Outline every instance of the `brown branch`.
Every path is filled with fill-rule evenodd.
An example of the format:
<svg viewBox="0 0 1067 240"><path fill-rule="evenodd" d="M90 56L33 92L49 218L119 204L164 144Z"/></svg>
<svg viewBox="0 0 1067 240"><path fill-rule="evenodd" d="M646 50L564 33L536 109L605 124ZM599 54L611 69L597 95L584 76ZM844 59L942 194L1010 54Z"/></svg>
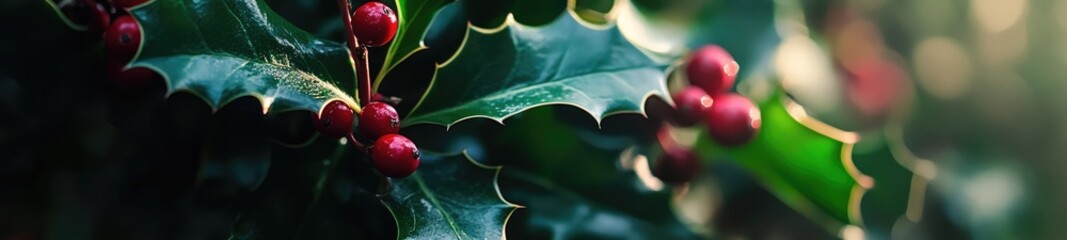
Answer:
<svg viewBox="0 0 1067 240"><path fill-rule="evenodd" d="M358 83L359 95L361 103L364 106L370 103L370 100L373 94L369 72L368 60L368 52L365 46L361 46L358 50L358 55L360 59L357 63L357 72L359 81Z"/></svg>
<svg viewBox="0 0 1067 240"><path fill-rule="evenodd" d="M338 4L346 33L349 51L353 58L355 64L357 79L357 92L361 107L369 103L372 95L371 90L368 60L368 53L366 47L359 44L358 40L354 33L351 22L351 3L347 0L338 0Z"/></svg>

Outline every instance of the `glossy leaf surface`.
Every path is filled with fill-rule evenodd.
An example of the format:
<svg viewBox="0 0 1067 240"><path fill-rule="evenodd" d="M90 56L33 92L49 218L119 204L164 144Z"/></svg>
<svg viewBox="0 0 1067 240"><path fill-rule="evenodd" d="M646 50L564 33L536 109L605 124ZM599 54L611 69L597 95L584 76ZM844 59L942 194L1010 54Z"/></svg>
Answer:
<svg viewBox="0 0 1067 240"><path fill-rule="evenodd" d="M354 106L353 95L355 91L353 62L345 45L317 37L294 26L275 13L261 0L217 1L172 0L168 1L155 1L132 10L131 14L135 16L143 29L144 43L132 66L148 67L162 73L171 92L188 90L206 101L215 109L241 96L253 96L262 101L264 112L283 111L299 109L315 111L331 99L340 99Z"/></svg>

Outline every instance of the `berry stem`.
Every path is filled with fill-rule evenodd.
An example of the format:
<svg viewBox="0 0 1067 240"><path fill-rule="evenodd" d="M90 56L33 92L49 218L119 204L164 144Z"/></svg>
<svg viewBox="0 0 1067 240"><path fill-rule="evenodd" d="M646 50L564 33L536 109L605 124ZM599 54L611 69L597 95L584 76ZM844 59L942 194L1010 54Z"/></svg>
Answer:
<svg viewBox="0 0 1067 240"><path fill-rule="evenodd" d="M359 58L356 62L358 83L357 87L359 91L360 104L364 106L370 103L372 92L370 81L368 61L368 52L366 46L359 46L357 53L353 53ZM350 41L356 41L354 35Z"/></svg>
<svg viewBox="0 0 1067 240"><path fill-rule="evenodd" d="M354 134L350 134L347 136L347 140L352 144L352 146L356 148L356 150L363 154L367 154L368 152L368 148L356 139Z"/></svg>
<svg viewBox="0 0 1067 240"><path fill-rule="evenodd" d="M675 142L673 137L671 136L670 129L666 124L661 124L660 130L656 134L657 139L663 149L661 149L665 152L670 151L676 150L674 149L680 148L677 142Z"/></svg>
<svg viewBox="0 0 1067 240"><path fill-rule="evenodd" d="M354 58L357 78L357 91L360 105L363 106L369 103L371 98L370 79L368 61L368 53L366 47L359 44L358 40L354 33L351 23L351 3L347 0L338 0L338 4L343 22L345 27L349 51Z"/></svg>

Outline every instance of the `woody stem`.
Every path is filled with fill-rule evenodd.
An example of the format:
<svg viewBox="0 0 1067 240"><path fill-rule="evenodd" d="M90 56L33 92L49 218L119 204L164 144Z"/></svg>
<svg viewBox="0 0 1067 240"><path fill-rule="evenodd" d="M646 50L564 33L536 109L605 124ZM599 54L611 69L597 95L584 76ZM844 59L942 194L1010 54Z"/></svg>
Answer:
<svg viewBox="0 0 1067 240"><path fill-rule="evenodd" d="M365 46L360 45L352 27L352 21L350 13L351 7L349 0L338 0L338 4L346 33L349 50L354 59L357 79L357 91L360 105L364 106L369 103L371 96L371 88L368 61L368 53Z"/></svg>

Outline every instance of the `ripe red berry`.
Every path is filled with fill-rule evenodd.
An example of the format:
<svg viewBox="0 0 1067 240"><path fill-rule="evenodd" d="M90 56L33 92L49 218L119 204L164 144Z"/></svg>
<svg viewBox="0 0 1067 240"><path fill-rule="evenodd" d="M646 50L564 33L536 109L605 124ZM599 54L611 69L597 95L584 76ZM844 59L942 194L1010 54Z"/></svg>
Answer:
<svg viewBox="0 0 1067 240"><path fill-rule="evenodd" d="M716 45L711 45L700 48L693 53L686 67L686 73L689 80L690 84L698 86L702 88L708 93L713 95L730 91L733 87L736 75L739 70L739 66L731 55L724 49Z"/></svg>
<svg viewBox="0 0 1067 240"><path fill-rule="evenodd" d="M415 172L419 166L420 158L420 154L414 143L404 136L397 134L388 134L379 138L372 147L371 152L371 159L376 169L381 173L386 176L394 178L400 178L408 176Z"/></svg>
<svg viewBox="0 0 1067 240"><path fill-rule="evenodd" d="M351 128L354 118L354 112L348 105L341 101L337 101L336 100L328 103L319 115L315 116L315 128L323 135L332 138L340 138L351 134Z"/></svg>
<svg viewBox="0 0 1067 240"><path fill-rule="evenodd" d="M673 119L675 123L681 126L691 126L697 123L704 117L703 114L704 110L712 105L712 99L705 91L697 87L688 87L673 95L673 99L677 107Z"/></svg>
<svg viewBox="0 0 1067 240"><path fill-rule="evenodd" d="M63 8L63 10L70 20L75 23L87 27L90 34L97 36L104 33L111 23L111 18L108 9L104 5L92 0L77 0L72 4L68 5Z"/></svg>
<svg viewBox="0 0 1067 240"><path fill-rule="evenodd" d="M112 6L116 8L130 8L144 3L148 1L146 0L111 0Z"/></svg>
<svg viewBox="0 0 1067 240"><path fill-rule="evenodd" d="M376 139L387 134L394 134L399 132L399 119L396 110L391 106L383 102L371 102L364 107L362 112L359 117L360 125L359 123L358 129L361 134L369 139Z"/></svg>
<svg viewBox="0 0 1067 240"><path fill-rule="evenodd" d="M397 17L393 10L388 6L382 3L375 1L363 3L353 14L351 23L354 33L360 42L370 47L376 47L384 45L392 40L397 30L398 24Z"/></svg>
<svg viewBox="0 0 1067 240"><path fill-rule="evenodd" d="M691 181L700 171L701 166L699 159L693 151L676 146L670 147L664 146L664 153L654 164L651 169L652 174L664 182L670 184L678 184Z"/></svg>
<svg viewBox="0 0 1067 240"><path fill-rule="evenodd" d="M719 95L713 96L713 104L705 112L705 119L709 133L715 141L724 146L738 146L747 143L753 139L758 132L761 125L761 116L758 108L748 99L740 95L728 93Z"/></svg>
<svg viewBox="0 0 1067 240"><path fill-rule="evenodd" d="M137 52L141 43L141 30L137 22L133 17L127 15L118 17L109 28L105 35L105 48L109 58L112 60L125 63L131 60Z"/></svg>
<svg viewBox="0 0 1067 240"><path fill-rule="evenodd" d="M118 62L110 59L106 64L106 73L108 78L116 85L122 88L129 89L136 89L156 80L162 80L162 77L154 71L147 68L139 67L124 70L125 62Z"/></svg>
<svg viewBox="0 0 1067 240"><path fill-rule="evenodd" d="M656 136L659 143L663 150L663 154L651 167L652 174L664 182L671 184L677 184L691 181L700 171L701 166L698 156L690 150L679 146L671 137L669 128L662 127L657 130Z"/></svg>

